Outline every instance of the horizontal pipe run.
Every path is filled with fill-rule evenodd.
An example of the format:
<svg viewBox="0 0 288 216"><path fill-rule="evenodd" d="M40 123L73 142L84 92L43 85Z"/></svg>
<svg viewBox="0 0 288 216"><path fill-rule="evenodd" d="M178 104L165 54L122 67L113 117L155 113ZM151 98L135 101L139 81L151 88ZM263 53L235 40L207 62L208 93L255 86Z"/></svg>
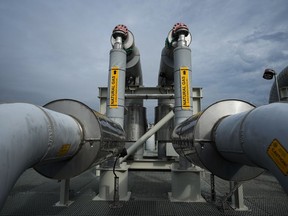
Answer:
<svg viewBox="0 0 288 216"><path fill-rule="evenodd" d="M269 170L278 180L286 192L288 194L288 136L287 132L288 124L288 103L273 103L271 104L262 106L246 112L229 116L220 121L215 132L215 141L217 149L222 156L228 160L236 163L245 164L251 166L257 166Z"/></svg>
<svg viewBox="0 0 288 216"><path fill-rule="evenodd" d="M171 119L174 117L174 113L175 112L171 111L165 116L156 124L141 137L131 146L127 149L127 155L123 158L120 159L120 163L124 162L127 158L135 152L138 148L139 147L154 134L164 125Z"/></svg>
<svg viewBox="0 0 288 216"><path fill-rule="evenodd" d="M0 209L1 209L9 192L21 174L27 169L42 162L70 159L79 150L83 135L82 130L79 123L72 117L30 104L18 103L13 104L4 104L0 105L0 138L0 168L1 172L0 183Z"/></svg>

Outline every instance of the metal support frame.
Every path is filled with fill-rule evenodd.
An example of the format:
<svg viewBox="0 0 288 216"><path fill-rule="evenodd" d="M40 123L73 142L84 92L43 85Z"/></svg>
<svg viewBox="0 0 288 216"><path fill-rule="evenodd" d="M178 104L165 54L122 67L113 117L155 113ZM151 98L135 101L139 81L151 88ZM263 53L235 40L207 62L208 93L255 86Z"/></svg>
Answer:
<svg viewBox="0 0 288 216"><path fill-rule="evenodd" d="M240 184L234 191L231 197L231 205L234 210L241 211L245 211L249 210L247 206L245 206L244 201L243 184ZM230 181L230 190L232 191L237 184L236 182Z"/></svg>
<svg viewBox="0 0 288 216"><path fill-rule="evenodd" d="M137 88L126 88L125 93L125 100L126 98L133 99L131 98L142 99L169 99L174 98L174 89L170 88L152 87L139 87ZM201 99L203 98L202 93L202 88L200 87L193 87L192 91L193 95L193 114L195 114L201 111ZM99 87L99 93L98 97L100 100L100 113L105 114L106 112L106 102L108 93L107 91L107 87Z"/></svg>
<svg viewBox="0 0 288 216"><path fill-rule="evenodd" d="M113 168L111 167L101 167L100 169L99 167L101 174L100 173L99 188L99 194L95 197L92 199L95 201L110 201L114 200L114 177ZM128 201L130 198L131 194L132 193L128 191L128 171L129 167L130 166L125 163L120 164L120 166L115 168L115 174L116 172L118 179L119 177L119 192L118 190L119 196L119 200L122 201Z"/></svg>
<svg viewBox="0 0 288 216"><path fill-rule="evenodd" d="M69 199L70 183L70 179L63 179L62 181L61 179L60 186L60 201L55 204L55 206L60 207L67 207L71 205L74 201L70 201Z"/></svg>
<svg viewBox="0 0 288 216"><path fill-rule="evenodd" d="M191 167L183 170L179 169L179 165L178 163L174 163L171 167L172 182L171 183L171 192L168 193L170 201L173 202L206 202L204 198L201 195L200 178L201 174L204 170L198 167L194 166Z"/></svg>

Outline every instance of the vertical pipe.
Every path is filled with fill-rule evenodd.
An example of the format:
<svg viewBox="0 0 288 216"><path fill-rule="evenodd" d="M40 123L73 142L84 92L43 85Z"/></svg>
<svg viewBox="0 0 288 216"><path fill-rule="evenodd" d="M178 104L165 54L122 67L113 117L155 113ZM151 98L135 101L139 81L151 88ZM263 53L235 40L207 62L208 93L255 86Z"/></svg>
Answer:
<svg viewBox="0 0 288 216"><path fill-rule="evenodd" d="M127 60L126 52L123 48L123 41L127 38L128 32L127 27L122 25L117 25L113 31L112 37L115 39L115 43L113 44L113 48L110 52L109 72L108 83L108 87L107 110L107 115L110 119L119 124L123 129L124 123L124 118L125 88L126 58Z"/></svg>
<svg viewBox="0 0 288 216"><path fill-rule="evenodd" d="M193 107L192 82L191 57L191 49L187 45L185 38L188 34L190 34L188 29L186 25L181 23L176 23L173 28L173 35L176 40L177 38L177 47L173 50L174 62L174 80L175 108L175 125L179 124L188 118L193 115L192 105Z"/></svg>

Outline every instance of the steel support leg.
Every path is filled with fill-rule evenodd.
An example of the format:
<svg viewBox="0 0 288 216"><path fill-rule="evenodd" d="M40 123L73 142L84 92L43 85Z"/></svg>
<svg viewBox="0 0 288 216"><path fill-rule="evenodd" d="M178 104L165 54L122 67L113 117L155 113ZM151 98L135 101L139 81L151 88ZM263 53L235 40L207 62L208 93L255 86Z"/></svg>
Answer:
<svg viewBox="0 0 288 216"><path fill-rule="evenodd" d="M71 205L73 202L74 201L70 201L69 198L70 183L70 179L63 179L65 180L61 180L60 185L60 201L55 204L55 206L61 206L59 207L67 206L67 207Z"/></svg>
<svg viewBox="0 0 288 216"><path fill-rule="evenodd" d="M231 195L232 206L235 210L240 211L247 211L248 209L248 207L244 205L244 200L243 185L241 184L234 192L232 196ZM233 189L235 186L235 182L230 182L230 190L234 190Z"/></svg>

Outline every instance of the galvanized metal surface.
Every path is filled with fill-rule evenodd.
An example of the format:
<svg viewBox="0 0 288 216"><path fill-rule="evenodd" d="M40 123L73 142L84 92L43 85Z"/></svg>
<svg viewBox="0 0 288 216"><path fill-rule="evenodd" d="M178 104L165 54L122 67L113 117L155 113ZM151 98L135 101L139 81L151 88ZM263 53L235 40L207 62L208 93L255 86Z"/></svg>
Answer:
<svg viewBox="0 0 288 216"><path fill-rule="evenodd" d="M146 132L147 128L146 109L146 107L134 105L136 106L128 106L127 109L124 119L124 129L126 133L126 141L133 142L135 142Z"/></svg>
<svg viewBox="0 0 288 216"><path fill-rule="evenodd" d="M260 176L253 180L244 183L244 193L245 205L249 207L249 211L240 212L228 209L223 212L220 207L220 200L229 190L229 182L216 178L216 204L211 202L209 179L208 173L202 178L201 185L202 195L209 201L205 203L171 203L168 199L168 192L171 191L171 173L160 171L129 171L129 191L132 192L130 201L123 203L123 207L118 209L111 209L109 206L112 202L101 201L97 202L92 200L94 196L98 193L98 185L99 177L94 176L95 170L90 170L71 180L70 196L74 203L69 207L55 207L54 205L59 199L59 191L60 183L54 180L50 180L39 175L32 169L28 169L21 177L11 192L7 201L0 213L0 215L48 215L150 215L182 216L193 215L209 216L213 215L258 216L269 216L273 215L282 216L287 215L288 211L288 198L275 178L267 173Z"/></svg>

